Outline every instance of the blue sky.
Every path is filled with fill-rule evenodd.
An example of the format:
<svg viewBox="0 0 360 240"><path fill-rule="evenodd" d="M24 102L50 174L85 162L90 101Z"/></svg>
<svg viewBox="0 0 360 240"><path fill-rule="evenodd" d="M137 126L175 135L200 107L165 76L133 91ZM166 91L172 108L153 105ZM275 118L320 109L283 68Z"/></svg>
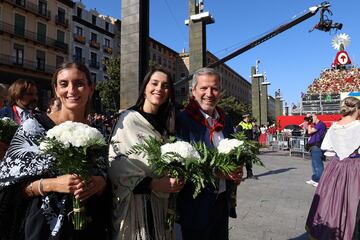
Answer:
<svg viewBox="0 0 360 240"><path fill-rule="evenodd" d="M320 13L258 46L227 62L227 64L249 81L250 69L255 63L260 58L260 72L265 72L271 84L269 88L269 94L274 95L275 90L280 88L285 101L290 104L299 102L301 92L306 92L308 86L314 79L319 76L322 69L330 67L337 51L332 48L331 41L337 34L318 31L308 32L319 20ZM321 3L321 1L307 0L274 0L270 1L262 0L243 1L239 0L205 0L205 11L209 11L215 19L215 23L207 26L207 49L220 58L225 56L259 36L287 22L300 15L310 7ZM150 0L150 36L175 50L180 52L183 48L188 49L188 31L184 23L188 13L188 0ZM351 39L351 43L346 49L353 63L359 66L360 56L360 0L336 0L330 1L333 14L330 18L335 22L340 22L344 24L343 29L337 33L347 33ZM114 16L121 19L120 12L121 0L82 0L88 9L95 8L102 14Z"/></svg>

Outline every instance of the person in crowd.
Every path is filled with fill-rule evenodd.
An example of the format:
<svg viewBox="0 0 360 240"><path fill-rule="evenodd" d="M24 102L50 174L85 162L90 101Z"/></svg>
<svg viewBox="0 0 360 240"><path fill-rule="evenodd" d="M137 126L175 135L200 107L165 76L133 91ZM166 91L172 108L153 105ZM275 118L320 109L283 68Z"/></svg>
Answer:
<svg viewBox="0 0 360 240"><path fill-rule="evenodd" d="M8 88L6 84L0 84L0 109L4 107L7 99L8 92Z"/></svg>
<svg viewBox="0 0 360 240"><path fill-rule="evenodd" d="M308 127L307 131L309 135L309 139L307 144L307 148L309 149L311 157L312 170L313 174L310 180L306 181L307 184L317 187L319 181L324 169L323 159L324 157L323 152L320 147L324 137L326 133L326 126L323 122L318 119L316 114L313 114L307 119L308 123Z"/></svg>
<svg viewBox="0 0 360 240"><path fill-rule="evenodd" d="M239 124L237 127L236 131L239 132L243 132L247 139L248 140L254 140L253 128L253 124L251 123L250 116L249 114L245 114L241 117L243 117L243 119ZM246 179L258 179L257 177L253 175L252 167L252 163L247 161L245 165L247 174ZM259 130L258 132L260 132Z"/></svg>
<svg viewBox="0 0 360 240"><path fill-rule="evenodd" d="M48 113L46 114L51 114L60 110L61 108L61 102L59 98L55 97L50 100L49 105L46 112Z"/></svg>
<svg viewBox="0 0 360 240"><path fill-rule="evenodd" d="M34 81L26 79L18 79L10 86L8 91L9 93L9 106L5 107L0 110L0 118L6 117L10 118L19 124L19 125L28 118L29 115L36 107L38 99L38 92L37 87Z"/></svg>
<svg viewBox="0 0 360 240"><path fill-rule="evenodd" d="M358 212L358 217L356 217L356 209L358 209L360 196L360 156L359 152L360 142L360 121L358 119L360 115L360 100L353 97L348 97L343 100L341 107L341 113L343 117L340 121L332 125L328 130L320 148L326 151L326 155L331 156L329 164L326 167L320 180L314 196L306 223L306 228L312 239L327 240L344 240L359 239L360 234L359 229L359 209Z"/></svg>
<svg viewBox="0 0 360 240"><path fill-rule="evenodd" d="M41 138L45 136L47 131L53 127L66 121L72 121L86 123L88 108L94 89L94 83L91 82L90 73L86 66L78 63L64 63L55 71L52 84L57 97L61 99L62 106L60 110L50 115L38 113L31 116L21 125L16 133L4 158L0 163L0 239L104 239L105 234L104 221L102 214L101 194L105 187L107 174L105 158L98 158L96 167L92 169L93 175L86 183L79 176L71 174L59 175L56 166L56 160L53 156L41 154L39 147ZM74 196L85 203L88 216L92 219L84 231L74 231L69 216L73 208L71 199Z"/></svg>
<svg viewBox="0 0 360 240"><path fill-rule="evenodd" d="M306 138L307 137L309 136L308 132L309 122L310 118L312 122L312 119L311 114L308 113L304 118L304 122L303 122L300 124L298 125L302 128L303 134Z"/></svg>
<svg viewBox="0 0 360 240"><path fill-rule="evenodd" d="M29 114L34 110L37 104L38 96L38 91L35 82L27 79L18 79L12 84L10 86L8 90L8 106L4 107L0 110L0 118L7 117L15 121L19 125L28 118ZM2 160L2 158L9 147L7 143L0 142L0 156Z"/></svg>
<svg viewBox="0 0 360 240"><path fill-rule="evenodd" d="M146 157L132 154L127 157L127 152L135 145L142 142L150 136L159 139L167 139L169 135L174 134L175 128L174 90L173 81L170 74L165 70L161 68L153 68L145 77L140 89L140 94L135 105L129 109L122 111L114 128L111 140L109 152L109 176L113 186L113 203L114 209L112 210L113 230L113 239L144 239L167 240L174 238L174 233L165 229L165 218L168 205L169 193L177 193L183 187L183 183L167 176L156 176L152 171Z"/></svg>
<svg viewBox="0 0 360 240"><path fill-rule="evenodd" d="M266 145L267 143L267 129L266 125L262 125L260 128L260 132L259 143L262 145Z"/></svg>
<svg viewBox="0 0 360 240"><path fill-rule="evenodd" d="M242 165L234 172L226 176L220 173L213 173L218 175L219 186L216 190L213 186L208 186L194 199L192 195L195 187L191 184L186 184L180 192L178 196L177 207L183 240L197 239L208 240L212 239L221 240L227 240L229 235L228 228L230 210L234 207L230 199L234 189L241 182L242 176ZM217 147L221 139L230 137L233 132L232 122L217 105L221 98L221 75L216 70L208 68L203 68L196 71L193 76L192 85L192 97L184 110L178 114L176 122L176 133L178 138L184 141L193 142L204 142L208 148L212 148Z"/></svg>

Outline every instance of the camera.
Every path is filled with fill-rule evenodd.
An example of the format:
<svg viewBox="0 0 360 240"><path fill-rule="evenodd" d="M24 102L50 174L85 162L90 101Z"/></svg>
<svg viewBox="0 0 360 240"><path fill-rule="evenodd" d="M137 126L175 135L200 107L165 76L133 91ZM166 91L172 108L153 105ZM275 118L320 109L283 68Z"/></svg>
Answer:
<svg viewBox="0 0 360 240"><path fill-rule="evenodd" d="M307 116L309 117L304 117L304 121L307 121L310 125L313 121L313 117L311 116Z"/></svg>

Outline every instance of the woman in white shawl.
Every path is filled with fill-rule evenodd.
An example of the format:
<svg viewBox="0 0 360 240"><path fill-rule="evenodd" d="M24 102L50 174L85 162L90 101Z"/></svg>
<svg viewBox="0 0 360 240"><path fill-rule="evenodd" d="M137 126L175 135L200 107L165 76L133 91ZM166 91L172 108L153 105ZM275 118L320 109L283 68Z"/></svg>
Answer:
<svg viewBox="0 0 360 240"><path fill-rule="evenodd" d="M157 68L150 71L145 77L140 90L140 95L135 106L121 113L112 135L109 153L110 168L109 169L109 175L113 188L113 204L112 219L114 231L113 239L135 240L139 239L144 240L148 239L163 240L168 240L173 238L174 234L165 230L165 222L169 193L174 192L179 192L184 183L174 181L176 180L165 176L160 178L154 176L149 166L146 158L142 158L136 155L125 156L129 149L134 145L141 142L149 136L153 136L159 138L166 138L170 134L174 133L175 110L173 105L174 99L173 83L170 75L167 71Z"/></svg>
<svg viewBox="0 0 360 240"><path fill-rule="evenodd" d="M352 239L356 223L356 210L358 206L360 197L360 156L359 152L360 142L360 121L358 119L360 115L360 100L353 97L348 97L342 102L341 111L343 118L338 122L332 125L325 136L320 149L328 151L324 154L331 157L331 161L326 167L322 175L315 193L306 224L306 228L312 239L331 240L348 240ZM353 239L360 239L358 233L355 233L358 237Z"/></svg>

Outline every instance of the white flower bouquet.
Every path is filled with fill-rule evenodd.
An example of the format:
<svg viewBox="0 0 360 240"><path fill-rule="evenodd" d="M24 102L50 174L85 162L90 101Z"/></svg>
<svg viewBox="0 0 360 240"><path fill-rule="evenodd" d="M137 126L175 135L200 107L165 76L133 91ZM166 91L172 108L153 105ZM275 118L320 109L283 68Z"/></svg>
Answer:
<svg viewBox="0 0 360 240"><path fill-rule="evenodd" d="M133 154L147 156L149 164L155 174L159 176L167 175L168 176L174 178L178 181L182 179L186 182L192 182L195 187L193 197L196 198L197 196L205 186L204 182L206 181L206 171L202 170L206 168L204 159L202 159L194 146L187 142L182 141L178 141L162 145L162 141L150 136L149 138L144 140L144 143L134 145L128 153L128 155ZM169 202L166 219L166 229L172 229L176 216L176 193L169 195Z"/></svg>
<svg viewBox="0 0 360 240"><path fill-rule="evenodd" d="M18 124L11 119L6 117L0 119L0 142L2 142L8 144L10 143L18 127Z"/></svg>
<svg viewBox="0 0 360 240"><path fill-rule="evenodd" d="M258 158L257 154L259 150L259 145L257 142L251 141L246 140L246 137L241 133L233 134L233 139L226 138L220 141L218 146L216 155L212 161L212 165L218 170L226 174L234 171L237 167L242 166L247 162L250 162L257 165L264 166L263 162Z"/></svg>
<svg viewBox="0 0 360 240"><path fill-rule="evenodd" d="M167 175L178 180L183 179L185 182L190 181L195 185L195 190L193 195L194 199L200 192L203 187L204 189L204 183L206 179L206 174L203 170L206 166L206 162L199 154L194 146L187 142L182 141L178 141L170 143L162 144L162 141L150 136L149 138L145 139L143 143L134 145L127 154L133 154L147 156L149 165L155 174L159 176Z"/></svg>
<svg viewBox="0 0 360 240"><path fill-rule="evenodd" d="M40 142L40 149L43 153L51 155L55 157L58 171L62 174L75 174L79 176L84 180L88 180L91 174L91 170L95 168L97 158L106 154L107 146L101 133L95 128L90 127L86 124L75 122L67 121L48 130L45 138ZM75 230L82 230L86 226L87 220L85 216L85 210L80 201L73 196L73 203L72 220Z"/></svg>

